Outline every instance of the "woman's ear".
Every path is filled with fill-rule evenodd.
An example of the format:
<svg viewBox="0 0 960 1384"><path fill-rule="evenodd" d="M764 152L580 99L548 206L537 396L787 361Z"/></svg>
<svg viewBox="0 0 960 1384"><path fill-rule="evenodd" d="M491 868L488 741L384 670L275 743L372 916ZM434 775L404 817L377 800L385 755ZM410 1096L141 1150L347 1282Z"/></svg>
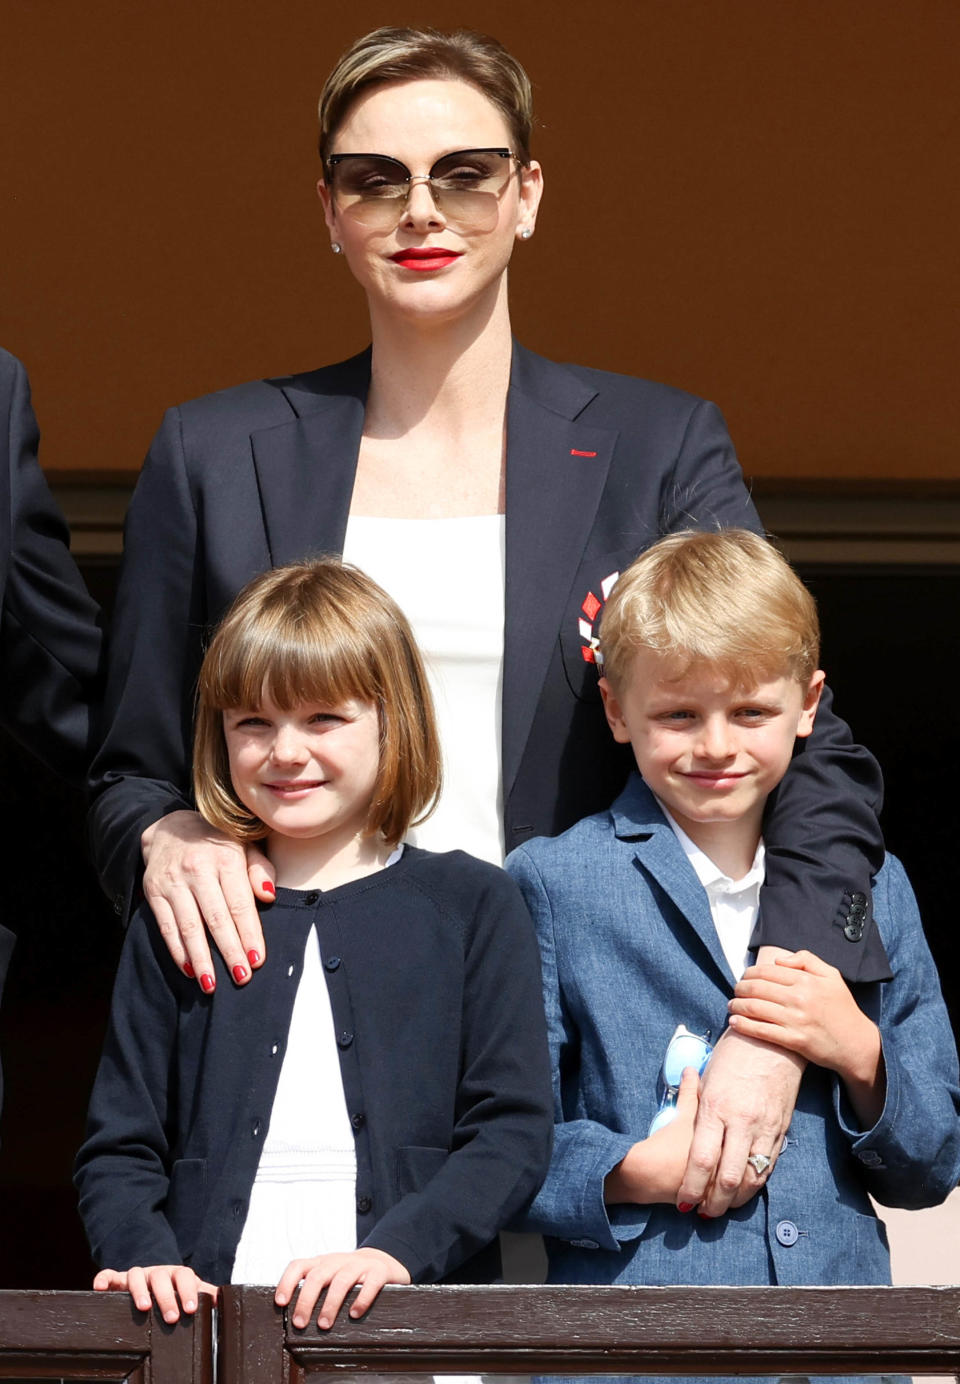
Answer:
<svg viewBox="0 0 960 1384"><path fill-rule="evenodd" d="M330 190L322 178L317 184L317 192L323 208L325 222L331 233L331 239L336 240L335 213L332 195Z"/></svg>
<svg viewBox="0 0 960 1384"><path fill-rule="evenodd" d="M801 738L809 736L813 729L816 714L825 683L825 673L821 670L816 670L812 675L804 694L803 706L801 711L796 734Z"/></svg>
<svg viewBox="0 0 960 1384"><path fill-rule="evenodd" d="M518 238L529 239L535 230L536 218L543 191L543 174L541 166L538 162L533 161L527 166L521 166L517 231Z"/></svg>

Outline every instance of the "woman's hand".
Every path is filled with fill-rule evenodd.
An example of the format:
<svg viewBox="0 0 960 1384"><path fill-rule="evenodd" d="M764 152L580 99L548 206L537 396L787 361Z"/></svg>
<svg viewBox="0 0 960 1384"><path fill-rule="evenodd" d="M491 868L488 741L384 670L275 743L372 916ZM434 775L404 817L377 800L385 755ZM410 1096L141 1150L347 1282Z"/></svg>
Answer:
<svg viewBox="0 0 960 1384"><path fill-rule="evenodd" d="M265 945L254 896L269 902L275 897L274 870L264 855L253 844L245 847L208 825L198 813L181 809L162 818L143 831L141 842L145 871L142 889L175 964L210 994L216 985L206 934L208 930L237 984L244 984L265 958Z"/></svg>
<svg viewBox="0 0 960 1384"><path fill-rule="evenodd" d="M684 1070L677 1097L675 1118L650 1136L634 1145L623 1160L605 1178L604 1199L608 1204L629 1203L640 1205L675 1201L678 1188L686 1166L697 1112L700 1083L696 1070L691 1067Z"/></svg>
<svg viewBox="0 0 960 1384"><path fill-rule="evenodd" d="M752 966L744 973L729 1004L731 1027L741 1034L781 1046L822 1067L836 1072L846 1085L862 1128L871 1129L881 1114L886 1090L879 1029L860 1009L840 972L807 950L778 957L772 964Z"/></svg>
<svg viewBox="0 0 960 1384"><path fill-rule="evenodd" d="M318 1318L318 1326L325 1330L331 1327L346 1296L353 1287L360 1283L361 1289L349 1312L351 1318L362 1317L386 1283L408 1285L412 1279L404 1265L384 1252L373 1248L362 1248L347 1253L333 1253L292 1261L285 1270L276 1289L275 1302L282 1307L287 1305L298 1282L302 1283L292 1317L293 1325L299 1329L307 1326L320 1294L326 1290Z"/></svg>
<svg viewBox="0 0 960 1384"><path fill-rule="evenodd" d="M129 1292L137 1310L148 1311L154 1301L165 1322L173 1323L179 1320L181 1306L184 1313L191 1316L198 1308L198 1293L207 1292L216 1300L218 1292L217 1287L199 1278L192 1269L182 1265L160 1265L144 1267L133 1267L126 1271L104 1269L97 1274L93 1283L93 1290L103 1292Z"/></svg>
<svg viewBox="0 0 960 1384"><path fill-rule="evenodd" d="M791 1120L805 1063L800 1055L727 1028L718 1040L702 1078L697 1119L687 1165L676 1202L688 1208L697 1204L702 1214L714 1217L745 1203L760 1190L772 1171ZM762 964L791 954L781 948L762 947L757 957ZM758 1175L746 1160L757 1153L771 1159L764 1173Z"/></svg>

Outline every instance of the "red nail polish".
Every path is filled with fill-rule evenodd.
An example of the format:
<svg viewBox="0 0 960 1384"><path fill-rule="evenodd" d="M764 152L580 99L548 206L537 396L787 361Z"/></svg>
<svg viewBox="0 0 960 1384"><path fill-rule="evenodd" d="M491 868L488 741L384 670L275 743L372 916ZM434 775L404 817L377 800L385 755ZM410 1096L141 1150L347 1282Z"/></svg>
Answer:
<svg viewBox="0 0 960 1384"><path fill-rule="evenodd" d="M259 952L253 949L252 949L247 952L247 958L252 968L259 965L261 961L261 957Z"/></svg>
<svg viewBox="0 0 960 1384"><path fill-rule="evenodd" d="M680 1203L677 1208L680 1213L689 1213L693 1208L694 1204L690 1203Z"/></svg>
<svg viewBox="0 0 960 1384"><path fill-rule="evenodd" d="M699 1209L697 1213L700 1218L705 1219L711 1219L714 1218L707 1213Z"/></svg>
<svg viewBox="0 0 960 1384"><path fill-rule="evenodd" d="M234 980L239 984L248 978L248 970L243 966L238 964L233 967L232 972Z"/></svg>
<svg viewBox="0 0 960 1384"><path fill-rule="evenodd" d="M270 895L275 897L276 892L275 887L271 881L264 881L261 888Z"/></svg>
<svg viewBox="0 0 960 1384"><path fill-rule="evenodd" d="M195 979L195 973L194 969L189 961L186 961L183 965L182 969L184 974L191 979Z"/></svg>
<svg viewBox="0 0 960 1384"><path fill-rule="evenodd" d="M204 973L200 978L200 983L201 987L205 993L211 993L215 990L216 984L214 976L208 973Z"/></svg>

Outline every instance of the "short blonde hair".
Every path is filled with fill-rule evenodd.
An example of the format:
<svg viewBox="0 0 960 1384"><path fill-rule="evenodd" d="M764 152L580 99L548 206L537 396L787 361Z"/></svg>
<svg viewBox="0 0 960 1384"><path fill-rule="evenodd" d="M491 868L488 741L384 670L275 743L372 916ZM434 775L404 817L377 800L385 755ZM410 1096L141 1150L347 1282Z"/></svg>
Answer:
<svg viewBox="0 0 960 1384"><path fill-rule="evenodd" d="M206 820L239 841L265 837L267 828L239 801L231 781L222 714L227 709L259 706L266 693L279 708L288 710L305 701L337 706L351 699L377 706L380 735L380 766L364 834L381 833L390 845L398 843L411 825L424 819L434 809L441 788L441 755L430 693L422 660L408 622L392 598L362 572L332 556L270 570L251 581L236 597L210 643L201 669L198 687L193 776L196 805Z"/></svg>
<svg viewBox="0 0 960 1384"><path fill-rule="evenodd" d="M643 648L677 660L680 677L694 664L703 663L718 667L734 686L746 687L763 678L787 675L806 685L818 667L820 635L815 600L788 563L770 543L748 530L728 529L710 532L686 531L661 539L636 559L619 577L603 611L599 640L604 673L616 691L623 688L634 655Z"/></svg>
<svg viewBox="0 0 960 1384"><path fill-rule="evenodd" d="M333 138L357 98L375 86L391 82L425 79L458 79L476 87L501 112L511 133L512 151L525 166L529 164L533 114L532 87L523 66L496 39L464 28L449 32L417 27L381 27L356 40L338 60L323 86L319 102L319 149L325 172Z"/></svg>

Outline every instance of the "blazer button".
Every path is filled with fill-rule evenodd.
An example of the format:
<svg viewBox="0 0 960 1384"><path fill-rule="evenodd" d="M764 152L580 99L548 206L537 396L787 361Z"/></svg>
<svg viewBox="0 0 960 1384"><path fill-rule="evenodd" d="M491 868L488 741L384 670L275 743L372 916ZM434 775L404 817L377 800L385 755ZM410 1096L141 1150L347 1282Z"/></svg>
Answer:
<svg viewBox="0 0 960 1384"><path fill-rule="evenodd" d="M850 899L851 903L858 906L863 906L866 902L866 896L860 892L851 893Z"/></svg>
<svg viewBox="0 0 960 1384"><path fill-rule="evenodd" d="M314 890L306 892L303 897L303 902L309 906L314 906L319 902L320 896L320 891Z"/></svg>
<svg viewBox="0 0 960 1384"><path fill-rule="evenodd" d="M365 1114L358 1112L351 1117L351 1124L353 1129L358 1131L363 1128L365 1121Z"/></svg>
<svg viewBox="0 0 960 1384"><path fill-rule="evenodd" d="M352 1043L354 1039L354 1035L351 1032L345 1031L340 1033L337 1040L338 1046L342 1049L348 1048Z"/></svg>
<svg viewBox="0 0 960 1384"><path fill-rule="evenodd" d="M863 926L862 922L855 920L846 924L843 930L846 938L852 942L858 942L862 939L863 931Z"/></svg>
<svg viewBox="0 0 960 1384"><path fill-rule="evenodd" d="M341 966L341 958L336 955L331 955L325 959L324 964L327 971L332 972L336 971Z"/></svg>
<svg viewBox="0 0 960 1384"><path fill-rule="evenodd" d="M789 1247L793 1246L797 1241L799 1234L798 1228L795 1223L789 1220L782 1220L776 1224L775 1233L778 1241L782 1246Z"/></svg>
<svg viewBox="0 0 960 1384"><path fill-rule="evenodd" d="M358 1213L362 1214L366 1214L370 1212L372 1208L372 1199L368 1196L362 1195L357 1197L356 1205Z"/></svg>

